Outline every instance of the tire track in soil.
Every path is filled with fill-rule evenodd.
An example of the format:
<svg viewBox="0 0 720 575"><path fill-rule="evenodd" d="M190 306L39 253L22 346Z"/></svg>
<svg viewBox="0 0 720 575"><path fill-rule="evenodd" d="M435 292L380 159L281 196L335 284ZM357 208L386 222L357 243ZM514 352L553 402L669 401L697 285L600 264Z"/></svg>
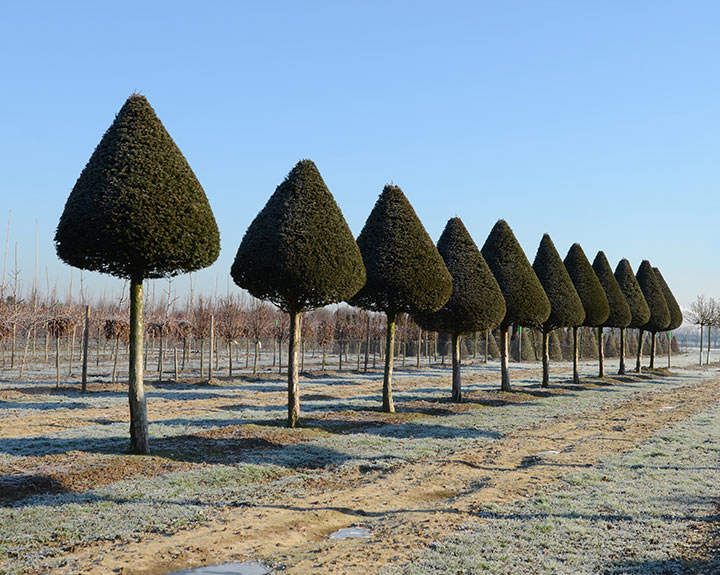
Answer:
<svg viewBox="0 0 720 575"><path fill-rule="evenodd" d="M359 474L343 479L343 486L327 492L308 493L291 501L223 511L210 523L167 535L148 534L136 542L106 543L84 548L67 556L66 567L52 570L58 574L83 573L135 575L158 575L195 566L253 559L283 566L282 574L333 573L337 575L378 572L384 565L405 561L411 552L457 530L487 504L502 504L534 494L536 487L558 480L573 468L591 466L604 457L629 450L648 439L652 433L690 417L719 401L720 379L667 391L645 394L602 409L557 418L554 422L520 430L477 450L461 450L448 457L403 464L385 474ZM332 531L363 523L374 535L367 539L327 540ZM560 453L537 455L549 451Z"/></svg>

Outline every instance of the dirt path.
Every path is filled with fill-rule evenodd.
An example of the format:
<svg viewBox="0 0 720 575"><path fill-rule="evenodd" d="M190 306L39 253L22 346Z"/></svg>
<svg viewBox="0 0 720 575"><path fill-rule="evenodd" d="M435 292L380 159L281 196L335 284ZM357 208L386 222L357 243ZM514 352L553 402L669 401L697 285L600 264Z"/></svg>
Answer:
<svg viewBox="0 0 720 575"><path fill-rule="evenodd" d="M377 573L382 566L406 560L410 552L440 537L453 533L488 503L500 504L531 495L538 486L557 480L573 468L591 465L608 455L623 452L646 440L654 432L683 420L719 401L720 380L663 392L642 395L604 409L567 416L552 423L518 431L479 450L458 451L451 457L406 464L384 474L358 474L354 477L342 477L343 483L335 488L282 503L223 511L211 524L165 536L151 535L134 543L108 543L81 549L67 557L68 566L53 573L120 573L124 575L155 575L199 565L254 559L287 565L284 574L331 573L338 574ZM373 531L372 539L327 540L327 536L336 529L361 524Z"/></svg>

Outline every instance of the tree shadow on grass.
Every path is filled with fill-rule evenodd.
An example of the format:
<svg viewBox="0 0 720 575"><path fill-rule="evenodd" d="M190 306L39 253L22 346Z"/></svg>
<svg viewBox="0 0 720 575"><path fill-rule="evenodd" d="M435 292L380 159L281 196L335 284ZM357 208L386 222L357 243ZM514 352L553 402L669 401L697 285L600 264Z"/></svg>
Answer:
<svg viewBox="0 0 720 575"><path fill-rule="evenodd" d="M637 561L623 561L612 564L602 572L611 575L715 575L720 574L720 556L716 555L709 558L703 559L672 559Z"/></svg>

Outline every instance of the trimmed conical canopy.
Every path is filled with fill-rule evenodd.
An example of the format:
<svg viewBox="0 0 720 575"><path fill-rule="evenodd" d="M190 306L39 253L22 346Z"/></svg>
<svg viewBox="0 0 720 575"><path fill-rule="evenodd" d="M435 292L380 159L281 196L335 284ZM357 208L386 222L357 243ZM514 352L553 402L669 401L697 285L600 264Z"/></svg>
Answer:
<svg viewBox="0 0 720 575"><path fill-rule="evenodd" d="M670 325L670 314L660 285L648 260L643 260L641 263L636 275L637 281L649 306L650 312L650 317L642 329L652 332L656 332L664 330Z"/></svg>
<svg viewBox="0 0 720 575"><path fill-rule="evenodd" d="M606 257L603 251L599 251L594 260L592 266L605 292L609 305L609 315L602 327L621 328L626 327L630 322L632 317L628 303L618 283Z"/></svg>
<svg viewBox="0 0 720 575"><path fill-rule="evenodd" d="M449 299L441 309L431 314L413 316L417 323L425 329L452 334L464 334L498 327L505 314L505 305L502 293L493 275L472 238L459 217L450 218L438 242L437 247L452 278L452 293Z"/></svg>
<svg viewBox="0 0 720 575"><path fill-rule="evenodd" d="M680 327L683 322L683 315L679 305L675 297L658 268L653 266L653 270L656 278L662 290L670 315L670 324L665 329L670 330L674 330Z"/></svg>
<svg viewBox="0 0 720 575"><path fill-rule="evenodd" d="M134 94L129 97L104 135L78 179L68 198L55 235L56 253L65 262L75 267L107 273L118 277L139 279L169 276L206 267L215 261L219 253L219 231L205 193L186 160L144 96Z"/></svg>
<svg viewBox="0 0 720 575"><path fill-rule="evenodd" d="M575 243L571 247L564 261L566 267L584 307L585 313L585 318L582 325L590 327L597 327L603 325L609 315L609 304L603 288L598 279L584 252L579 244Z"/></svg>
<svg viewBox="0 0 720 575"><path fill-rule="evenodd" d="M630 264L627 259L622 259L618 264L615 271L615 277L625 297L631 312L631 320L627 327L636 329L644 326L650 318L650 310Z"/></svg>
<svg viewBox="0 0 720 575"><path fill-rule="evenodd" d="M481 252L500 287L506 303L506 313L502 323L506 326L513 324L530 327L540 325L547 320L550 314L550 303L539 280L507 222L501 219L495 224L482 248Z"/></svg>
<svg viewBox="0 0 720 575"><path fill-rule="evenodd" d="M443 306L450 296L452 288L452 280L442 258L405 195L398 186L386 185L369 216L357 240L367 271L366 285L350 300L351 304L366 309L385 312L390 316L403 311L412 314L431 313Z"/></svg>
<svg viewBox="0 0 720 575"><path fill-rule="evenodd" d="M541 283L550 302L551 310L549 318L541 325L545 330L552 330L561 327L570 327L582 325L585 316L585 312L581 301L570 277L549 235L544 233L533 263L533 269Z"/></svg>
<svg viewBox="0 0 720 575"><path fill-rule="evenodd" d="M300 312L344 300L355 294L365 282L365 270L359 249L343 215L313 162L307 159L299 162L276 189L264 207L249 226L238 249L231 271L234 282L259 299L269 300L285 311Z"/></svg>

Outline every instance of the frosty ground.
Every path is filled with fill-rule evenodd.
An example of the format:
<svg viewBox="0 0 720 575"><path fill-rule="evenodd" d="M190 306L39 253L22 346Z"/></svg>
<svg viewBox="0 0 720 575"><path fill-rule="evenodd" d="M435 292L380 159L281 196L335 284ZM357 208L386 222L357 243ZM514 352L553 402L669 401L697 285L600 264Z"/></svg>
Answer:
<svg viewBox="0 0 720 575"><path fill-rule="evenodd" d="M76 383L66 383L57 391L47 374L37 373L28 381L2 381L0 392L0 573L116 573L157 574L207 564L259 559L278 573L642 573L709 573L720 569L715 554L720 477L720 376L717 365L695 368L696 355L676 357L673 370L597 378L594 363L582 364L582 385L569 384L570 365L554 365L550 390L539 388L540 371L537 363L512 364L513 393L499 392L499 364L464 365L466 402L451 404L449 368L436 366L396 371L396 415L380 412L381 372L313 372L301 379L302 427L285 429L286 384L277 373L217 379L211 386L192 381L147 383L152 456L127 455L127 398L123 388L97 376L84 396ZM346 540L329 539L331 532L353 525L369 530L371 538ZM616 363L608 362L607 374L616 373Z"/></svg>

